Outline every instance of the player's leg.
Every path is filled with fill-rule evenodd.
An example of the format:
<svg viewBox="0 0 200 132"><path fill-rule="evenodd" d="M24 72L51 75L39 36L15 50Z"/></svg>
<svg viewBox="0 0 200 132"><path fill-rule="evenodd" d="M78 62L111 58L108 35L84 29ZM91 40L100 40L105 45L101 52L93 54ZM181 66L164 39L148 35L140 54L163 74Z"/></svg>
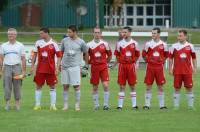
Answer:
<svg viewBox="0 0 200 132"><path fill-rule="evenodd" d="M56 105L56 90L55 85L57 82L57 78L55 74L47 74L45 75L47 86L48 84L49 88L50 92L49 90L50 98L50 110L56 111L57 110Z"/></svg>
<svg viewBox="0 0 200 132"><path fill-rule="evenodd" d="M50 96L50 110L55 111L57 110L56 105L56 92L55 85L51 85L49 86L50 90L49 92Z"/></svg>
<svg viewBox="0 0 200 132"><path fill-rule="evenodd" d="M68 95L69 91L68 93L69 89L69 84L63 84L63 100L64 102L62 110L67 110L68 108L68 103L69 93Z"/></svg>
<svg viewBox="0 0 200 132"><path fill-rule="evenodd" d="M15 109L18 110L20 109L20 105L21 93L22 80L15 80L14 78L13 82L13 86L15 101ZM21 74L21 66L20 65L16 65L13 67L13 71L14 75L18 75Z"/></svg>
<svg viewBox="0 0 200 132"><path fill-rule="evenodd" d="M180 101L180 91L182 84L183 78L182 80L182 75L174 75L174 110L178 110L179 109Z"/></svg>
<svg viewBox="0 0 200 132"><path fill-rule="evenodd" d="M126 81L126 75L125 66L123 64L119 64L118 71L118 83L120 87L120 90L118 94L118 105L117 109L121 110L122 109L125 95L125 91Z"/></svg>
<svg viewBox="0 0 200 132"><path fill-rule="evenodd" d="M127 68L127 75L128 83L130 87L130 91L131 89L130 94L132 104L132 108L135 110L138 109L136 97L136 89L135 84L137 83L136 72L135 68L135 64L131 64L133 65L128 65Z"/></svg>
<svg viewBox="0 0 200 132"><path fill-rule="evenodd" d="M150 109L151 104L152 92L151 92L153 81L154 83L154 71L151 69L147 67L146 72L144 83L146 84L145 99L145 104L143 108L144 109Z"/></svg>
<svg viewBox="0 0 200 132"><path fill-rule="evenodd" d="M3 73L4 71L3 75L3 79L4 93L5 102L6 102L5 106L5 110L8 111L10 108L10 101L12 89L12 70L11 66L5 65L4 68Z"/></svg>
<svg viewBox="0 0 200 132"><path fill-rule="evenodd" d="M90 82L92 85L93 86L92 91L92 97L94 105L94 110L99 110L99 102L98 87L100 77L99 73L100 73L99 67L92 65L91 68L91 75Z"/></svg>
<svg viewBox="0 0 200 132"><path fill-rule="evenodd" d="M109 83L108 81L103 81L102 84L103 84L104 92L104 105L103 110L109 110L109 85L108 87Z"/></svg>
<svg viewBox="0 0 200 132"><path fill-rule="evenodd" d="M109 93L110 95L109 90L109 77L108 68L106 64L100 72L100 76L104 90L104 105L103 110L109 110Z"/></svg>
<svg viewBox="0 0 200 132"><path fill-rule="evenodd" d="M188 108L191 109L195 109L193 104L194 100L193 89L192 90L193 85L192 74L188 74L190 75L184 75L183 79L184 77L183 81L184 79L184 86L186 89L186 94L188 102Z"/></svg>
<svg viewBox="0 0 200 132"><path fill-rule="evenodd" d="M69 78L70 80L69 73L69 68L67 69L61 69L61 83L63 86L63 102L64 102L62 110L67 110L68 108L68 99L69 93L68 95L69 88L70 84L69 86L70 81Z"/></svg>
<svg viewBox="0 0 200 132"><path fill-rule="evenodd" d="M158 95L159 105L160 109L167 109L167 107L165 105L164 94L163 85L165 84L165 80L163 68L161 67L160 69L156 69L155 73L155 77L157 85L158 91Z"/></svg>
<svg viewBox="0 0 200 132"><path fill-rule="evenodd" d="M99 101L98 88L98 84L96 85L93 84L92 96L94 105L94 110L99 110Z"/></svg>
<svg viewBox="0 0 200 132"><path fill-rule="evenodd" d="M75 91L75 110L78 111L80 110L80 100L81 94L80 87L81 89L80 85L81 81L81 77L80 66L78 66L70 68L69 73L69 79L70 83L69 84L73 86Z"/></svg>
<svg viewBox="0 0 200 132"><path fill-rule="evenodd" d="M43 84L44 86L45 80L45 75L41 73L37 73L36 71L36 74L34 78L34 81L36 85L35 94L35 105L34 110L40 110L41 108L41 103L42 89Z"/></svg>

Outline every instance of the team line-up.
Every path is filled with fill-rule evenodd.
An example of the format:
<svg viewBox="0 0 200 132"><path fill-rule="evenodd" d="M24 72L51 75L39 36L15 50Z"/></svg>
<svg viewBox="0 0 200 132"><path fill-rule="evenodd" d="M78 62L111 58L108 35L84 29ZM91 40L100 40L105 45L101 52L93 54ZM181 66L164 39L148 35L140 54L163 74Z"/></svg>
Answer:
<svg viewBox="0 0 200 132"><path fill-rule="evenodd" d="M63 86L63 101L64 101L62 110L68 110L68 101L69 87L73 85L75 92L75 110L80 112L81 82L81 69L82 57L87 65L90 65L91 69L91 75L90 82L92 85L92 97L94 106L94 110L100 110L98 88L99 83L101 80L104 91L103 95L104 97L103 110L110 110L109 103L109 79L108 64L112 57L112 52L109 45L102 37L101 29L97 27L93 29L93 40L86 44L86 43L76 35L78 31L75 25L70 25L67 29L67 35L61 42L61 46L60 48L50 35L50 32L48 28L41 28L39 34L41 39L36 42L33 51L30 73L34 75L34 83L36 84L35 95L35 103L34 110L41 110L41 106L42 86L46 83L50 89L50 110L56 111L56 92L55 85L57 82L56 74L61 73L61 83ZM141 53L138 47L138 43L132 39L131 34L132 30L129 26L119 29L119 39L116 43L116 47L114 53L116 57L116 61L113 66L114 67L118 64L118 80L119 88L117 109L122 111L125 94L126 82L130 88L130 94L133 111L138 109L136 98L136 85L137 81L136 70L136 63L141 54L146 63L146 69L144 81L146 85L145 98L145 102L143 109L147 110L151 108L152 89L152 85L155 81L157 85L159 105L159 109L167 109L165 103L163 86L166 82L163 69L165 61L169 59L169 73L174 77L174 109L178 111L180 102L180 90L183 83L186 90L186 94L188 102L188 108L194 110L193 102L194 98L193 91L193 84L192 75L196 72L197 68L196 54L193 45L187 41L187 31L183 29L177 31L177 42L168 48L166 43L160 39L160 28L152 28L152 39L145 43L144 47ZM5 110L10 110L10 101L12 88L14 92L15 104L15 110L20 110L21 88L22 82L21 78L27 75L26 72L26 62L24 45L16 40L17 36L17 31L13 28L8 28L8 42L3 43L0 48L0 72L3 78L3 83L5 103ZM37 65L35 66L36 58L37 60ZM57 61L55 61L55 56L57 57Z"/></svg>

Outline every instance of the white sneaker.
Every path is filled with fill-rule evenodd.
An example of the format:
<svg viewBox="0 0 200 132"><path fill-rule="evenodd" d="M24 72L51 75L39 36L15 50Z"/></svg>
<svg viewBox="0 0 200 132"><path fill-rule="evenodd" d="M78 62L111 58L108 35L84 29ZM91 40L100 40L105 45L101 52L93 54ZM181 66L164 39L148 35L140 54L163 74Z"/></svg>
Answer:
<svg viewBox="0 0 200 132"><path fill-rule="evenodd" d="M65 103L62 109L64 111L68 110L68 105L69 104Z"/></svg>
<svg viewBox="0 0 200 132"><path fill-rule="evenodd" d="M80 105L81 104L77 103L75 105L75 111L80 111Z"/></svg>

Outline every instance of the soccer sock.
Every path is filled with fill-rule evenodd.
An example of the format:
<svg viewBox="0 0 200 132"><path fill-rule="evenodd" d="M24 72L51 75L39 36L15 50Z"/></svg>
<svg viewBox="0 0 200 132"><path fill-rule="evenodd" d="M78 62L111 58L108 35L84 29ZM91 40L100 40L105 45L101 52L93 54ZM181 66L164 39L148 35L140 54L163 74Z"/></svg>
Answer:
<svg viewBox="0 0 200 132"><path fill-rule="evenodd" d="M76 104L80 104L80 98L81 94L80 90L81 89L75 91L75 100Z"/></svg>
<svg viewBox="0 0 200 132"><path fill-rule="evenodd" d="M109 106L109 91L104 91L104 106Z"/></svg>
<svg viewBox="0 0 200 132"><path fill-rule="evenodd" d="M130 92L131 99L132 103L132 107L136 107L137 106L136 101L136 92Z"/></svg>
<svg viewBox="0 0 200 132"><path fill-rule="evenodd" d="M36 102L35 101L37 107L38 106L41 104L41 99L42 93L41 89L36 89L35 92L35 100Z"/></svg>
<svg viewBox="0 0 200 132"><path fill-rule="evenodd" d="M179 107L180 99L180 93L178 92L174 92L174 107Z"/></svg>
<svg viewBox="0 0 200 132"><path fill-rule="evenodd" d="M193 92L189 92L186 94L188 101L188 105L189 107L193 107L193 103L194 97Z"/></svg>
<svg viewBox="0 0 200 132"><path fill-rule="evenodd" d="M145 106L146 106L150 107L151 103L152 94L151 91L146 91L145 96Z"/></svg>
<svg viewBox="0 0 200 132"><path fill-rule="evenodd" d="M67 105L68 101L68 91L63 91L63 96L64 106Z"/></svg>
<svg viewBox="0 0 200 132"><path fill-rule="evenodd" d="M50 92L50 100L51 106L52 106L56 104L56 89L54 88L53 90L51 87Z"/></svg>
<svg viewBox="0 0 200 132"><path fill-rule="evenodd" d="M118 95L118 107L123 107L123 103L125 95L125 93L123 92L119 92Z"/></svg>
<svg viewBox="0 0 200 132"><path fill-rule="evenodd" d="M93 98L94 106L97 107L99 106L99 98L98 100L99 96L98 98L98 93L93 93Z"/></svg>
<svg viewBox="0 0 200 132"><path fill-rule="evenodd" d="M158 93L159 105L160 107L164 107L165 105L164 96L164 92L163 91L159 91Z"/></svg>

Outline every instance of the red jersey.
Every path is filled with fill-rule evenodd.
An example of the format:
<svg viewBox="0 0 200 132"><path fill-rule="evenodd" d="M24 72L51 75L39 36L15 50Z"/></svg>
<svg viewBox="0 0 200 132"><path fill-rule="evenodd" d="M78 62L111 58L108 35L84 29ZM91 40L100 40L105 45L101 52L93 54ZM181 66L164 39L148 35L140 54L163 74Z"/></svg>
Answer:
<svg viewBox="0 0 200 132"><path fill-rule="evenodd" d="M173 44L171 48L170 49L170 58L173 59L173 73L176 74L192 74L192 63L191 59L196 59L196 53L195 53L193 45L187 42L185 44L177 43Z"/></svg>
<svg viewBox="0 0 200 132"><path fill-rule="evenodd" d="M36 43L33 51L37 53L38 57L38 61L37 68L36 72L41 73L55 74L55 54L58 58L61 57L61 52L56 42L55 43L52 39L48 42L46 42L42 39L43 40L38 40Z"/></svg>
<svg viewBox="0 0 200 132"><path fill-rule="evenodd" d="M87 44L88 48L89 58L89 63L92 64L107 64L107 58L112 56L112 52L110 47L109 47L108 43L102 40L101 39L99 43L97 43L93 40Z"/></svg>
<svg viewBox="0 0 200 132"><path fill-rule="evenodd" d="M166 58L168 58L169 53L168 50L167 46L164 42L160 40L159 42L154 42L156 41L152 40L146 43L142 52L142 57L147 59L146 60L146 61L149 67L155 68L158 67L163 66L163 64Z"/></svg>
<svg viewBox="0 0 200 132"><path fill-rule="evenodd" d="M128 42L123 39L123 40L117 42L116 49L115 48L115 53L114 53L118 59L119 63L127 64L128 63L135 63L137 58L140 56L140 52L138 48L138 43L134 40L132 39Z"/></svg>

